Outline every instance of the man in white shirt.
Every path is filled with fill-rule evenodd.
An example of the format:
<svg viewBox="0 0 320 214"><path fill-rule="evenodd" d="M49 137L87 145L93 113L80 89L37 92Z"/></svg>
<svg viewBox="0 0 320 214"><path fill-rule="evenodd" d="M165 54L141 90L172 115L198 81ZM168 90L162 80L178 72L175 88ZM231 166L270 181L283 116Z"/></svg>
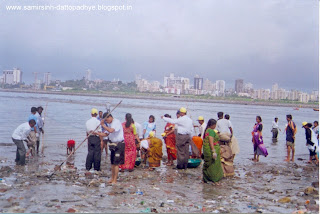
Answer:
<svg viewBox="0 0 320 214"><path fill-rule="evenodd" d="M272 123L272 129L271 131L273 135L272 138L272 140L277 140L278 134L278 129L281 131L278 124L278 118L276 117Z"/></svg>
<svg viewBox="0 0 320 214"><path fill-rule="evenodd" d="M98 113L97 109L93 108L91 111L91 119L89 119L86 123L86 131L87 137L89 134L88 141L88 154L86 160L86 170L90 171L89 170L92 168L92 164L94 166L94 170L100 171L101 155L101 142L100 137L101 131L100 122L97 118Z"/></svg>
<svg viewBox="0 0 320 214"><path fill-rule="evenodd" d="M12 139L13 141L16 145L17 146L16 157L15 161L17 165L25 165L25 161L26 151L23 141L26 141L28 136L31 131L32 128L36 125L36 121L33 119L32 119L28 121L30 122L26 122L18 126L14 131L12 135Z"/></svg>
<svg viewBox="0 0 320 214"><path fill-rule="evenodd" d="M204 122L204 118L203 116L199 116L198 119L198 121L200 125L195 127L199 127L199 135L197 135L203 139L203 137L206 127L206 123Z"/></svg>
<svg viewBox="0 0 320 214"><path fill-rule="evenodd" d="M119 169L119 165L120 165L124 164L125 156L125 150L124 137L123 128L121 122L117 119L113 118L113 117L110 113L107 117L102 120L101 121L101 125L105 130L109 132L108 136L110 141L109 148L111 152L110 158L111 162L111 166L112 176L108 183L112 184L116 184L117 182L118 175ZM106 121L108 125L107 127L104 122L105 121Z"/></svg>
<svg viewBox="0 0 320 214"><path fill-rule="evenodd" d="M233 131L231 125L228 120L223 118L223 112L218 112L218 115L217 113L219 120L218 118L216 129L218 131L218 135L219 135L221 141L224 142L228 143L230 141L233 134Z"/></svg>
<svg viewBox="0 0 320 214"><path fill-rule="evenodd" d="M177 156L177 169L187 169L188 160L189 156L189 147L190 143L192 146L191 138L193 130L193 123L191 119L185 114L187 114L187 110L183 107L179 109L180 113L180 117L177 119L172 119L167 117L161 116L162 119L166 122L167 122L178 125L179 129L178 127L176 138Z"/></svg>

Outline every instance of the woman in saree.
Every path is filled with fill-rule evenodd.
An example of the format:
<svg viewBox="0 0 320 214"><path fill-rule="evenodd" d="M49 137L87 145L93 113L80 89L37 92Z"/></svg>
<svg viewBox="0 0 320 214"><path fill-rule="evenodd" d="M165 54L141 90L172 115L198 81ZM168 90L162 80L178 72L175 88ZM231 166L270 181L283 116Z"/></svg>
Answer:
<svg viewBox="0 0 320 214"><path fill-rule="evenodd" d="M259 156L264 154L265 158L268 154L267 150L263 143L262 132L263 126L261 122L262 122L262 118L259 116L257 116L256 119L256 123L253 128L252 135L252 141L254 149L254 157L252 160L255 162L259 162Z"/></svg>
<svg viewBox="0 0 320 214"><path fill-rule="evenodd" d="M177 157L176 142L174 131L175 131L175 125L170 123L167 123L164 130L163 137L166 145L167 151L168 161L166 165L168 166L172 166L173 165L173 161L176 160ZM166 114L163 116L171 118L171 116L167 114Z"/></svg>
<svg viewBox="0 0 320 214"><path fill-rule="evenodd" d="M208 122L203 139L203 153L204 157L203 172L203 180L206 184L209 181L216 183L222 179L224 175L220 159L220 151L219 138L215 131L214 130L216 126L216 120L212 119L211 118Z"/></svg>
<svg viewBox="0 0 320 214"><path fill-rule="evenodd" d="M162 140L158 138L155 137L155 133L154 132L150 132L148 142L149 142L148 155L149 166L149 170L153 171L155 167L159 167L161 163L162 157Z"/></svg>
<svg viewBox="0 0 320 214"><path fill-rule="evenodd" d="M130 113L127 113L125 117L126 120L127 121L122 124L123 128L124 137L125 149L125 162L124 164L119 166L120 169L122 170L126 170L133 171L134 165L135 167L136 153L136 147L135 140L137 137L136 127L135 126L132 117Z"/></svg>

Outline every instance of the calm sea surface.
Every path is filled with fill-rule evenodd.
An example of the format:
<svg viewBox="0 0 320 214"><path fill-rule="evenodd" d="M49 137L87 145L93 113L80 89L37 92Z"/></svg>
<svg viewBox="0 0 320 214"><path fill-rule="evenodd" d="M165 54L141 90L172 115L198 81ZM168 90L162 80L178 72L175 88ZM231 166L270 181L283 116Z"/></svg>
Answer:
<svg viewBox="0 0 320 214"><path fill-rule="evenodd" d="M221 104L190 102L168 101L154 100L111 98L80 96L52 95L42 94L17 93L9 92L0 92L0 143L12 143L11 136L15 128L22 123L27 121L32 106L47 106L45 120L45 134L44 138L45 152L46 157L51 156L50 160L59 162L63 161L66 156L66 142L70 139L74 139L78 144L83 141L86 136L85 129L85 123L90 117L90 111L92 107L105 111L105 105L108 101L111 105L111 110L122 99L122 104L113 112L113 116L123 122L126 113L131 113L135 121L141 124L148 120L149 115L154 115L156 119L157 131L157 136L161 138L160 134L164 131L165 122L159 117L167 113L175 117L176 110L183 106L188 108L188 114L194 120L194 124L198 124L196 120L199 115L204 116L205 120L212 118L216 119L218 110L230 114L235 135L238 140L240 148L240 153L236 158L235 162L248 162L253 155L253 151L251 139L251 133L257 114L262 117L264 127L263 132L264 141L269 153L268 158L260 157L262 162L275 162L283 161L286 155L285 138L284 130L286 122L286 114L293 114L293 121L298 125L298 132L296 136L296 156L306 159L309 153L305 143L305 132L301 125L302 121L312 122L319 119L319 114L311 109L305 109L295 110L291 107L257 106L230 104ZM279 124L282 131L279 135L277 143L272 143L271 125L275 116L279 117ZM87 152L87 148L86 143L79 149L75 158L75 165L81 168L84 168L85 157ZM16 147L14 146L0 147L1 156L7 157L10 162L14 160Z"/></svg>

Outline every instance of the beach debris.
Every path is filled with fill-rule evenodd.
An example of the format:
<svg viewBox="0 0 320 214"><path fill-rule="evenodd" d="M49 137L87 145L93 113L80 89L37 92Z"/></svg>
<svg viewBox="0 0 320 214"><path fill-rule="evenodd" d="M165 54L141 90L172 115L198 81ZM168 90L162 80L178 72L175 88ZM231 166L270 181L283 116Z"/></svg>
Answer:
<svg viewBox="0 0 320 214"><path fill-rule="evenodd" d="M291 202L291 199L289 197L285 197L280 199L277 201L280 203L287 203Z"/></svg>
<svg viewBox="0 0 320 214"><path fill-rule="evenodd" d="M7 191L9 189L3 189L5 188L1 189L0 188L0 193L3 193Z"/></svg>
<svg viewBox="0 0 320 214"><path fill-rule="evenodd" d="M85 172L85 177L88 179L93 179L94 177L94 175L93 174L89 172Z"/></svg>
<svg viewBox="0 0 320 214"><path fill-rule="evenodd" d="M277 191L273 189L268 191L270 192L268 193L273 194L277 192Z"/></svg>
<svg viewBox="0 0 320 214"><path fill-rule="evenodd" d="M70 208L65 212L70 213L75 213L77 211L75 209L71 208Z"/></svg>
<svg viewBox="0 0 320 214"><path fill-rule="evenodd" d="M145 210L140 211L140 213L150 213L151 211L151 209L150 208L146 208Z"/></svg>
<svg viewBox="0 0 320 214"><path fill-rule="evenodd" d="M154 207L153 209L152 207L151 212L155 213L159 213L158 212Z"/></svg>
<svg viewBox="0 0 320 214"><path fill-rule="evenodd" d="M306 195L317 194L318 194L318 191L313 187L309 187L305 188L304 192Z"/></svg>
<svg viewBox="0 0 320 214"><path fill-rule="evenodd" d="M47 207L53 207L55 205L49 202L44 205Z"/></svg>
<svg viewBox="0 0 320 214"><path fill-rule="evenodd" d="M54 170L55 171L60 171L61 170L61 166L59 165L55 165Z"/></svg>
<svg viewBox="0 0 320 214"><path fill-rule="evenodd" d="M100 186L100 182L96 179L93 179L93 181L92 179L88 185L90 187L99 187Z"/></svg>
<svg viewBox="0 0 320 214"><path fill-rule="evenodd" d="M317 188L319 188L319 182L318 181L316 182L312 182L312 187Z"/></svg>
<svg viewBox="0 0 320 214"><path fill-rule="evenodd" d="M61 203L68 203L79 202L83 200L62 200Z"/></svg>
<svg viewBox="0 0 320 214"><path fill-rule="evenodd" d="M136 195L143 195L143 192L141 191L136 191Z"/></svg>
<svg viewBox="0 0 320 214"><path fill-rule="evenodd" d="M307 210L305 209L303 210L298 210L293 212L293 214L303 214L307 212Z"/></svg>

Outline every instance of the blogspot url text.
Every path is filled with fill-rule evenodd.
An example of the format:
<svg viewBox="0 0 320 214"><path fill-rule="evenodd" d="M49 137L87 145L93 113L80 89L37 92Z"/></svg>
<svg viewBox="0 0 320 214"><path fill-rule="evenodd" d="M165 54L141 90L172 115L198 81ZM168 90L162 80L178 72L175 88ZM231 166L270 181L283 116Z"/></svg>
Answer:
<svg viewBox="0 0 320 214"><path fill-rule="evenodd" d="M6 8L7 11L106 11L111 12L130 11L133 9L131 5L7 5Z"/></svg>

